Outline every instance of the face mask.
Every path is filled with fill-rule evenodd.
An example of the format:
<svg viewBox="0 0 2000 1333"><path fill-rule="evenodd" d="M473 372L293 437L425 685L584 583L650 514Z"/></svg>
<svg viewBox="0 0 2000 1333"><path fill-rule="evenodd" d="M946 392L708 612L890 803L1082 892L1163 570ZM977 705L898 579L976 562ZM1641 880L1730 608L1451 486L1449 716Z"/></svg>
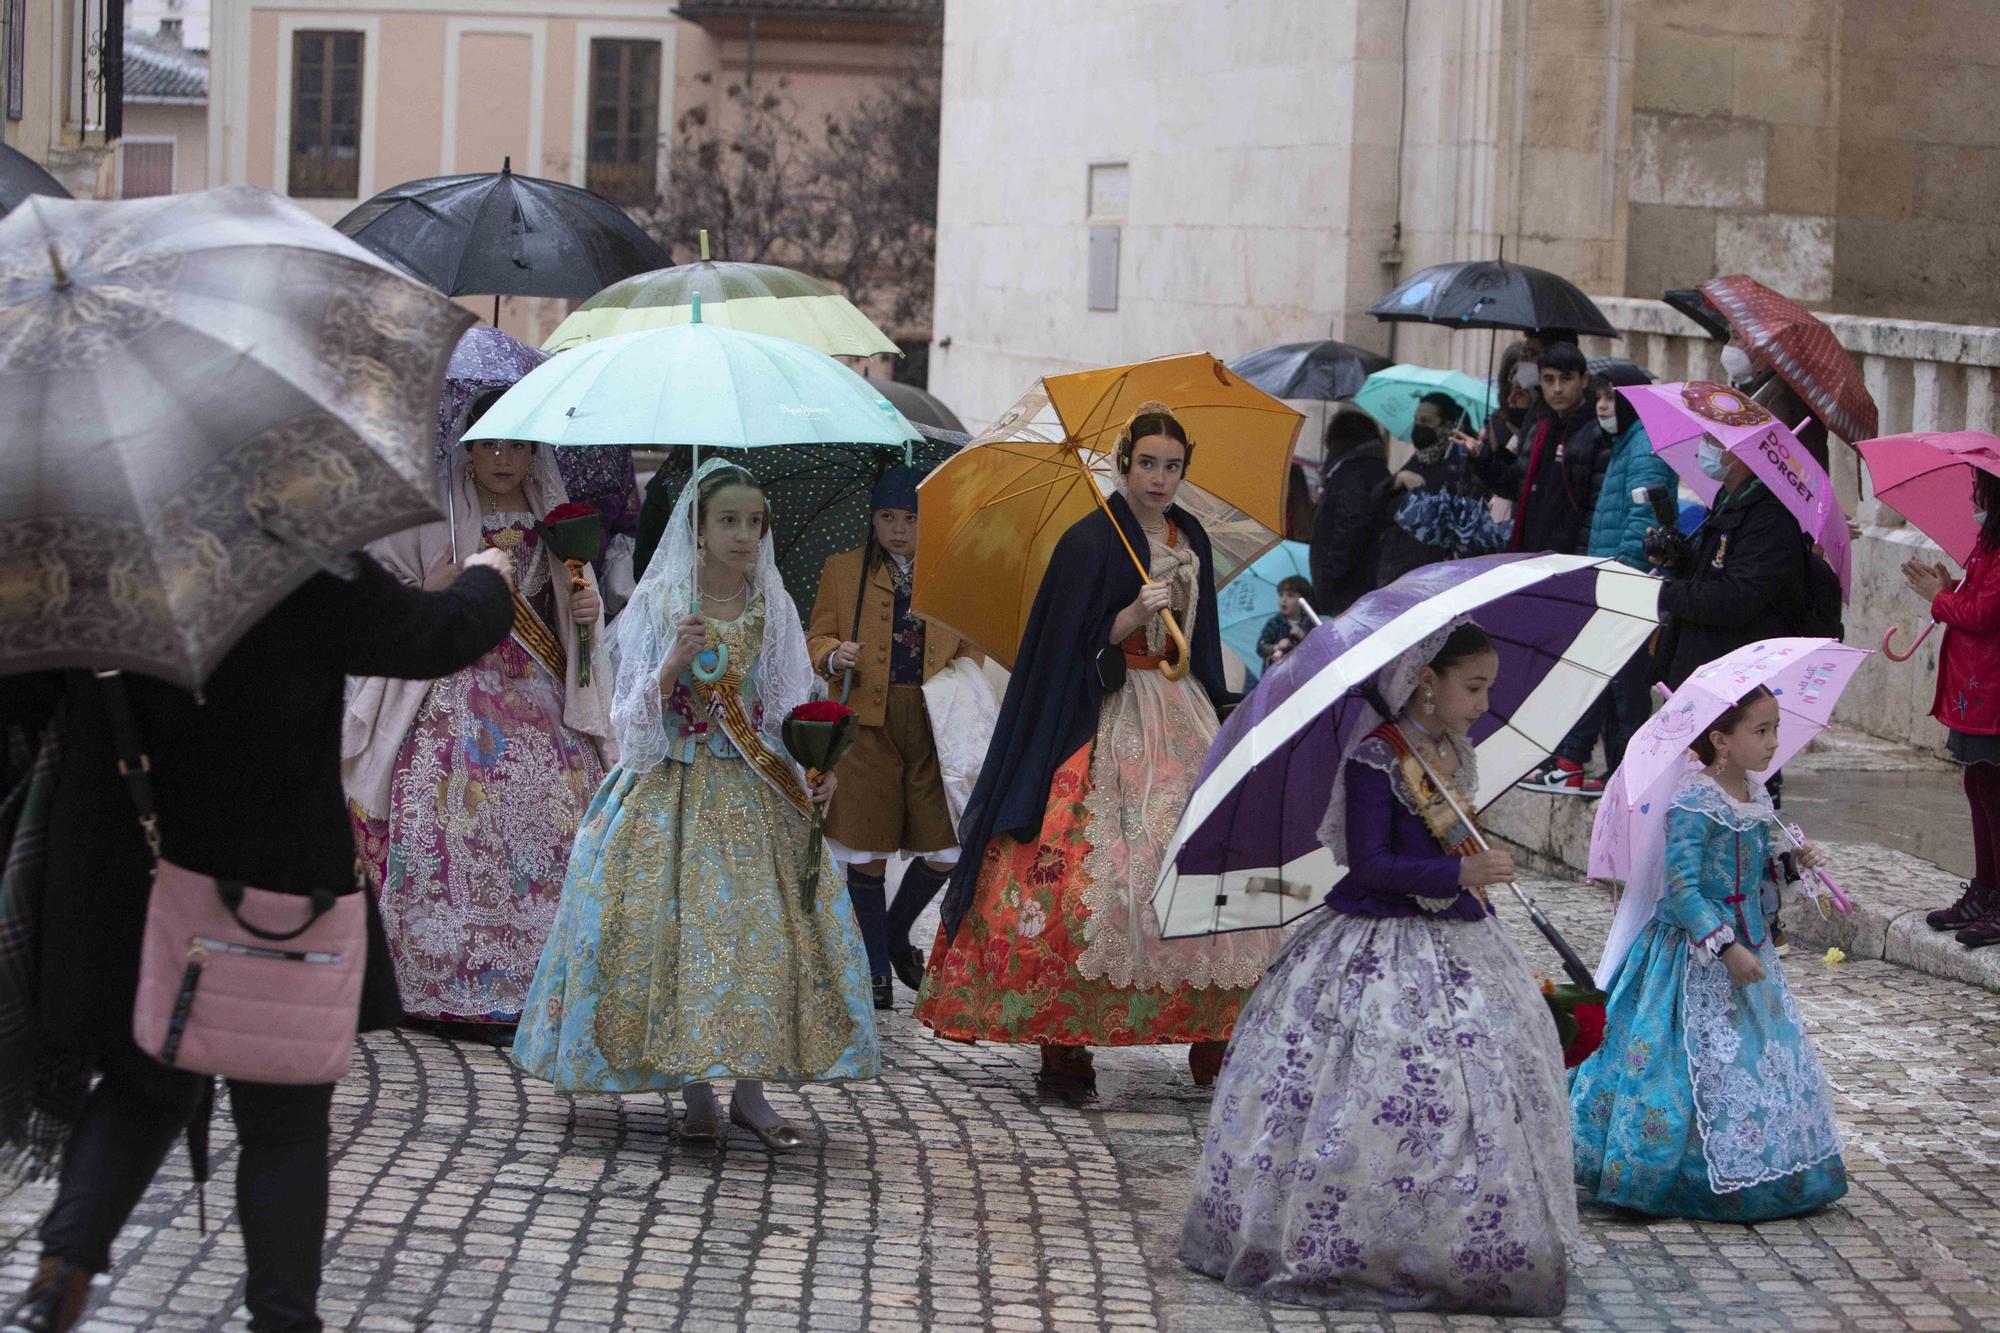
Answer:
<svg viewBox="0 0 2000 1333"><path fill-rule="evenodd" d="M1524 361L1517 364L1514 374L1514 381L1516 386L1523 389L1533 389L1539 385L1539 368L1536 363Z"/></svg>
<svg viewBox="0 0 2000 1333"><path fill-rule="evenodd" d="M1699 470L1710 479L1719 482L1724 480L1729 470L1729 464L1719 443L1709 438L1705 438L1699 443L1697 459Z"/></svg>
<svg viewBox="0 0 2000 1333"><path fill-rule="evenodd" d="M1438 433L1436 428L1427 425L1420 424L1413 426L1410 435L1410 442L1418 451L1430 449L1438 443Z"/></svg>
<svg viewBox="0 0 2000 1333"><path fill-rule="evenodd" d="M1608 433L1616 434L1617 430L1617 415L1616 409L1598 410L1597 418L1602 428Z"/></svg>
<svg viewBox="0 0 2000 1333"><path fill-rule="evenodd" d="M1730 345L1723 348L1720 354L1721 365L1726 375L1734 382L1749 378L1752 372L1752 364L1748 353L1738 346Z"/></svg>

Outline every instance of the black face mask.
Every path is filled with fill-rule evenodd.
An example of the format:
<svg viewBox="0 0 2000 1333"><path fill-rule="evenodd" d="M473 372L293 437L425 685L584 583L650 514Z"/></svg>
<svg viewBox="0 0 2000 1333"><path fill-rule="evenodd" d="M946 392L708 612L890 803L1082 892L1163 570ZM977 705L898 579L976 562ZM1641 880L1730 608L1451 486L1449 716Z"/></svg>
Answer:
<svg viewBox="0 0 2000 1333"><path fill-rule="evenodd" d="M1410 443L1419 451L1431 449L1440 441L1437 429L1428 425L1418 424L1412 427L1410 435Z"/></svg>

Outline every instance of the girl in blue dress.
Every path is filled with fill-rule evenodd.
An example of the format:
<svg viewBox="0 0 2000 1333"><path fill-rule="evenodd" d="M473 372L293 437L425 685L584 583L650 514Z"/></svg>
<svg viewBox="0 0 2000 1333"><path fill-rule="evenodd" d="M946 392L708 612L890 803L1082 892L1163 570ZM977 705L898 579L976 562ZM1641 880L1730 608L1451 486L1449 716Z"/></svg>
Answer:
<svg viewBox="0 0 2000 1333"><path fill-rule="evenodd" d="M1689 773L1663 812L1664 853L1644 857L1628 886L1599 977L1613 978L1603 1045L1575 1072L1571 1087L1577 1183L1595 1200L1648 1214L1742 1223L1804 1214L1844 1195L1846 1182L1828 1083L1808 1038L1770 935L1779 897L1771 835L1776 817L1767 792L1751 774L1767 768L1776 752L1779 709L1774 697L1760 686L1720 715L1691 747L1704 768ZM1806 868L1823 863L1816 847L1798 856Z"/></svg>

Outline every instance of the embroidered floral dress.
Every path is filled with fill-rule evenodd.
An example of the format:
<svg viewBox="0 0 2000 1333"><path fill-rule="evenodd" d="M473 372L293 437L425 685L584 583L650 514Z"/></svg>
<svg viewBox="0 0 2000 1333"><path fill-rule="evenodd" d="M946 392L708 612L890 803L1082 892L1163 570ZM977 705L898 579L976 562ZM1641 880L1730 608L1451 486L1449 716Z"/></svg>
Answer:
<svg viewBox="0 0 2000 1333"><path fill-rule="evenodd" d="M1297 930L1242 1011L1216 1090L1179 1253L1186 1264L1256 1297L1323 1308L1553 1315L1564 1307L1568 1256L1578 1239L1562 1052L1528 964L1478 895L1458 886L1459 858L1447 853L1422 819L1402 768L1388 744L1370 737L1345 767L1346 873L1325 908ZM1471 750L1461 744L1457 784L1476 791Z"/></svg>
<svg viewBox="0 0 2000 1333"><path fill-rule="evenodd" d="M815 908L806 912L799 896L808 828L804 815L758 774L729 738L689 675L684 675L667 698L668 757L643 773L614 768L593 800L571 857L558 920L539 965L512 1052L520 1067L564 1091L630 1093L733 1077L798 1082L873 1078L879 1067L871 982L859 931L835 866L823 853ZM765 606L759 593L736 621L711 622L728 648L744 714L770 749L783 754L756 696L754 665L763 634Z"/></svg>
<svg viewBox="0 0 2000 1333"><path fill-rule="evenodd" d="M1030 841L999 834L987 845L973 906L955 940L940 935L915 1016L947 1037L1017 1043L1105 1046L1227 1040L1239 1009L1283 941L1279 931L1252 931L1200 939L1163 940L1151 902L1162 859L1219 725L1214 708L1192 675L1174 682L1159 670L1166 643L1159 619L1125 645L1128 668L1125 683L1103 700L1095 737L1056 770L1040 834ZM1169 540L1152 543L1152 576L1172 588L1172 607L1186 634L1192 635L1199 560L1170 527Z"/></svg>
<svg viewBox="0 0 2000 1333"><path fill-rule="evenodd" d="M381 913L405 1011L436 1020L506 1023L518 1019L535 966L554 922L571 843L604 770L589 737L564 725L562 650L553 634L555 586L528 513L496 513L481 521L484 541L514 554L519 581L515 632L471 667L433 682L398 754L387 816L376 820L351 807L360 846L373 866Z"/></svg>
<svg viewBox="0 0 2000 1333"><path fill-rule="evenodd" d="M1708 775L1695 774L1676 794L1666 822L1667 879L1652 922L1635 940L1612 985L1603 1046L1576 1070L1571 1089L1578 1184L1600 1201L1655 1215L1752 1222L1804 1213L1843 1196L1846 1182L1829 1089L1768 933L1777 902L1769 835L1774 815L1767 792L1753 781L1750 801L1735 801ZM1733 985L1717 953L1732 940L1756 951L1766 979L1747 988Z"/></svg>

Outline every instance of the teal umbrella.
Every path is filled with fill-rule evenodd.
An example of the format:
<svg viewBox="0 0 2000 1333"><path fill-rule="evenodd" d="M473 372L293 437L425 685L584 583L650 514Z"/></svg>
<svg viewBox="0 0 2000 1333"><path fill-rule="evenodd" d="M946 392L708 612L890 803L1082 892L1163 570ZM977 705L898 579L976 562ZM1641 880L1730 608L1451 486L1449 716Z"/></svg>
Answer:
<svg viewBox="0 0 2000 1333"><path fill-rule="evenodd" d="M1407 440L1414 423L1415 410L1420 399L1430 393L1443 392L1459 403L1466 413L1465 429L1475 434L1482 427L1492 404L1490 388L1484 381L1458 371L1432 369L1408 364L1398 364L1371 374L1353 401L1368 412L1394 437Z"/></svg>
<svg viewBox="0 0 2000 1333"><path fill-rule="evenodd" d="M852 444L900 448L919 439L918 433L866 380L825 353L786 339L700 323L698 295L693 323L600 339L552 358L522 377L464 438L532 440L553 445L623 445L635 447L750 448L791 445Z"/></svg>
<svg viewBox="0 0 2000 1333"><path fill-rule="evenodd" d="M1218 628L1223 642L1243 661L1248 679L1259 678L1263 664L1257 656L1256 645L1265 624L1279 612L1278 585L1284 579L1294 575L1311 580L1309 544L1295 541L1282 541L1218 590Z"/></svg>

